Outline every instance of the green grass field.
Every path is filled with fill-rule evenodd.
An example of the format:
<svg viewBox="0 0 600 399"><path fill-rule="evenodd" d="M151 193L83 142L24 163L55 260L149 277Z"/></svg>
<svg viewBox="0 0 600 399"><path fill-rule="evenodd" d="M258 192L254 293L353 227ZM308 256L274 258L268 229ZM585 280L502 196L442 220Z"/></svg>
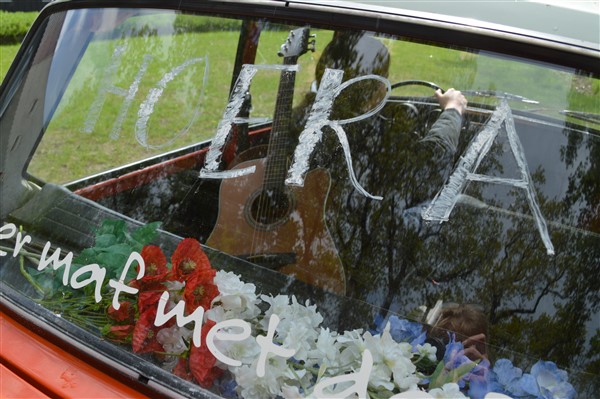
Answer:
<svg viewBox="0 0 600 399"><path fill-rule="evenodd" d="M192 32L171 36L153 35L127 38L127 47L114 76L106 77L106 71L111 64L114 48L126 41L103 40L92 43L86 51L53 118L30 166L29 172L47 181L63 183L180 147L210 139L213 135L227 103L237 43L238 31ZM598 113L600 86L598 79L576 77L566 72L489 56L414 43L382 39L391 54L391 65L388 78L392 82L416 79L434 82L445 88L495 90L522 95L540 101L543 105L511 103L514 108L530 109L557 117L556 110L571 109ZM278 73L259 73L252 85L253 116L272 117L279 79ZM295 100L299 101L305 94L314 78L315 67L321 51L331 37L331 32L319 31L317 35L317 52L304 55L299 60L300 70L296 78ZM104 102L97 103L102 86L127 87L134 81L146 54L152 55L135 96L116 134L113 129L124 101L123 97L107 94ZM144 130L139 127L139 110L159 83L173 68L190 60L201 58L165 86ZM256 64L281 64L276 52L287 35L286 31L263 32L257 52ZM0 73L3 77L18 49L18 45L0 46ZM398 94L432 95L431 89L415 88L398 89ZM100 111L91 133L85 131L94 109ZM144 133L146 146L140 145L140 132ZM496 99L469 99L494 103Z"/></svg>
<svg viewBox="0 0 600 399"><path fill-rule="evenodd" d="M0 78L3 80L19 48L19 45L4 45L0 47Z"/></svg>

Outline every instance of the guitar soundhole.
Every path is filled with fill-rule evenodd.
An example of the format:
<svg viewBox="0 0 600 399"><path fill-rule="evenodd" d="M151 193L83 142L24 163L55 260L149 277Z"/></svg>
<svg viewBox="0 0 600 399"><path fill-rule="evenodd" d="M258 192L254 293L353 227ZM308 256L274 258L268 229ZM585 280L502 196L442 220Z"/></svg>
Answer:
<svg viewBox="0 0 600 399"><path fill-rule="evenodd" d="M247 215L249 222L257 228L266 229L280 225L286 221L292 208L292 200L288 192L277 189L266 189L257 192L250 198L248 207L245 207L248 211Z"/></svg>

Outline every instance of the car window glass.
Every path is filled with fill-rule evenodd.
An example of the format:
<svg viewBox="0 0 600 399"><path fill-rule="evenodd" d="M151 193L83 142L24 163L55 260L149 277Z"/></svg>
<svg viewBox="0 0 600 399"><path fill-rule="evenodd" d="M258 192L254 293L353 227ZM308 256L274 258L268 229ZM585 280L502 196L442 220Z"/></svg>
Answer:
<svg viewBox="0 0 600 399"><path fill-rule="evenodd" d="M285 23L273 20L185 14L162 10L96 9L61 12L44 80L44 118L35 126L42 135L23 176L34 189L11 211L2 231L2 279L14 290L123 351L123 359L140 359L163 367L152 376L177 386L183 379L226 397L271 397L361 391L358 370L369 370L366 391L375 399L417 388L480 397L491 391L515 397L543 397L560 390L568 397L593 393L598 387L598 310L599 208L599 80L586 72L526 62L521 59L375 32ZM463 113L440 106L434 92L440 95L459 89L469 101ZM260 376L262 347L258 335L277 342ZM207 346L216 322L233 338ZM323 381L342 376L350 380L334 386Z"/></svg>
<svg viewBox="0 0 600 399"><path fill-rule="evenodd" d="M60 80L67 88L47 129L47 133L30 165L30 170L38 177L61 183L65 183L187 145L207 140L212 134L204 129L213 129L220 116L216 111L224 108L227 97L214 94L228 90L230 82L226 77L232 74L239 23L235 20L198 18L170 13L157 13L128 19L109 31L101 30L92 36L64 34L67 38L77 36L82 54L75 71L64 65L74 59L56 56L52 73L72 73ZM58 43L57 52L66 52L76 57L81 54L73 51L72 43L65 39ZM220 72L223 79L208 79L211 67ZM151 129L150 116L160 119L159 129ZM94 19L86 14L72 23ZM211 31L207 24L221 29ZM134 153L128 150L132 147L140 149ZM63 161L55 162L57 154ZM72 160L63 159L70 156Z"/></svg>

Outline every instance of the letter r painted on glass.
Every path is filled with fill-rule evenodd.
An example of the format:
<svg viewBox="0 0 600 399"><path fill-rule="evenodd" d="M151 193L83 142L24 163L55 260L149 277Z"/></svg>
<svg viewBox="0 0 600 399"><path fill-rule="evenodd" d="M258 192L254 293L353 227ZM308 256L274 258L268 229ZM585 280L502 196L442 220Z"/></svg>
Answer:
<svg viewBox="0 0 600 399"><path fill-rule="evenodd" d="M288 173L286 184L300 186L304 185L304 178L309 166L310 157L316 146L322 139L324 127L328 127L334 131L342 147L349 173L349 177L355 189L363 195L380 201L383 197L371 195L360 185L353 170L350 146L345 132L342 125L366 119L381 110L385 104L391 90L391 85L387 79L377 75L365 75L354 78L342 83L344 71L326 68L324 73L305 127L299 138L299 143L295 150L293 161ZM379 81L386 89L386 93L383 99L374 107L365 113L349 119L341 120L330 120L330 116L335 100L344 89L362 80L372 80Z"/></svg>

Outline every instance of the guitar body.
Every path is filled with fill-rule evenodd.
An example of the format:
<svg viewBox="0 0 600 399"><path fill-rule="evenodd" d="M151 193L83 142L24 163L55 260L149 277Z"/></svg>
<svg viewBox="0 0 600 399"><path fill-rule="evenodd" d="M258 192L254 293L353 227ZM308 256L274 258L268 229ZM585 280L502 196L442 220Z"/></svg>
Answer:
<svg viewBox="0 0 600 399"><path fill-rule="evenodd" d="M324 222L324 209L330 186L330 175L325 169L316 169L306 175L304 187L290 187L285 184L288 160L293 150L290 146L296 139L289 134L295 77L295 69L283 68L281 75L266 158L244 161L232 167L231 171L255 165L255 172L248 175L223 180L221 184L219 213L215 227L206 244L212 247L277 271L292 275L303 282L340 294L345 294L345 280L344 271L333 241ZM314 51L314 40L310 41L309 28L298 28L290 32L278 54L284 57L283 65L296 65L298 57L306 52L311 45Z"/></svg>
<svg viewBox="0 0 600 399"><path fill-rule="evenodd" d="M307 174L304 187L284 187L285 192L279 195L275 207L265 197L264 187L266 159L241 162L233 170L255 165L257 171L248 175L224 180L221 185L219 213L215 227L206 244L228 253L287 274L294 275L297 279L339 294L345 294L345 279L343 267L336 250L335 246L324 221L324 209L330 186L330 175L325 169L314 169Z"/></svg>

